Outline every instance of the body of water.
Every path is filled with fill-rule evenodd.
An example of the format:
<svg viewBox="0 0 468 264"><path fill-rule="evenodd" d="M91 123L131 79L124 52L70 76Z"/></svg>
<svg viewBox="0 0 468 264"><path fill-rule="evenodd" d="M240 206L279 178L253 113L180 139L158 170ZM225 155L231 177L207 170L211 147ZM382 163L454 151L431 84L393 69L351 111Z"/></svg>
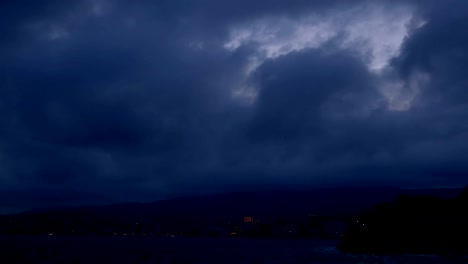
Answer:
<svg viewBox="0 0 468 264"><path fill-rule="evenodd" d="M0 263L399 263L468 263L468 258L416 255L381 256L344 254L336 250L335 245L336 241L283 239L200 238L173 238L123 237L93 237L89 236L79 237L39 236L12 236L8 237L0 237Z"/></svg>

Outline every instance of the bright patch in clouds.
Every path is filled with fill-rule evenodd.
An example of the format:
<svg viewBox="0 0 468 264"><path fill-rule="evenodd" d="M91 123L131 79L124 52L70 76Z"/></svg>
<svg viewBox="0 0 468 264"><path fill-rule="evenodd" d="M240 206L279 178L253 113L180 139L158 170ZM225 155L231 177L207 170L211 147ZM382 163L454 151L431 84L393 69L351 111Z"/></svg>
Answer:
<svg viewBox="0 0 468 264"><path fill-rule="evenodd" d="M381 6L365 6L322 16L312 14L306 17L296 19L284 18L265 18L233 28L229 40L225 41L224 48L233 51L245 44L255 44L259 46L257 57L260 61L256 61L257 66L261 64L262 59L273 58L295 51L299 51L308 48L318 48L335 39L339 42L341 48L356 50L366 62L371 70L377 71L385 67L390 59L398 55L399 49L404 39L408 34L409 25L413 17L412 10L407 7L394 8L389 10Z"/></svg>
<svg viewBox="0 0 468 264"><path fill-rule="evenodd" d="M430 82L430 76L427 74L419 72L414 72L411 76L406 83L400 80L388 81L384 82L380 88L380 92L387 98L389 110L400 111L404 111L409 110L413 102L426 85Z"/></svg>
<svg viewBox="0 0 468 264"><path fill-rule="evenodd" d="M343 49L350 50L363 60L371 72L378 74L386 67L391 59L399 55L400 48L405 38L409 35L411 28L420 25L415 25L413 11L409 6L389 7L380 6L371 4L321 15L313 14L295 19L280 17L270 17L256 20L231 28L230 37L224 44L224 48L230 51L234 51L242 46L251 44L257 46L257 52L251 56L245 70L246 78L267 59L273 59L288 53L310 48L320 48L332 42L334 46ZM243 87L234 93L238 98L243 95L251 101L256 91ZM396 94L401 88L390 92L386 91L386 94L392 93L392 105L399 109L406 108L407 101L403 102L396 102ZM390 86L386 85L386 89Z"/></svg>

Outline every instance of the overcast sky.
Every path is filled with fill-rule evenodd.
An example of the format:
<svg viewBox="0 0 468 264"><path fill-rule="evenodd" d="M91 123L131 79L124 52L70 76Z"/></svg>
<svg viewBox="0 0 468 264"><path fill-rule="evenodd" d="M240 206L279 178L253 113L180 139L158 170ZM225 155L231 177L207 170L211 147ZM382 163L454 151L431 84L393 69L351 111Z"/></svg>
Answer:
<svg viewBox="0 0 468 264"><path fill-rule="evenodd" d="M278 188L391 185L416 188L420 187L465 186L468 181L468 2L463 0L388 1L250 0L146 0L132 1L120 0L32 1L3 0L0 6L0 212L9 212L33 207L137 201L143 202L182 195Z"/></svg>

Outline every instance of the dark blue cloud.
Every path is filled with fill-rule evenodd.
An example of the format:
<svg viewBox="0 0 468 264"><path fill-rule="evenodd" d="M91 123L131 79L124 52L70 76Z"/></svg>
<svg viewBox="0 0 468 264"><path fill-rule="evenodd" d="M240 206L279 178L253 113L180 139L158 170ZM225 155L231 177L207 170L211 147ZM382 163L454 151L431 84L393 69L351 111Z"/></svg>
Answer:
<svg viewBox="0 0 468 264"><path fill-rule="evenodd" d="M449 4L420 2L312 1L208 1L143 1L137 5L122 1L77 1L72 4L61 1L7 1L0 3L0 121L0 189L4 200L17 200L17 203L2 203L3 208L24 208L43 205L96 203L135 200L146 201L175 195L281 186L327 186L352 184L418 186L424 187L466 184L468 169L465 157L468 153L467 98L467 5L462 1L453 1ZM349 33L334 29L338 33L320 45L292 49L280 56L267 56L267 52L255 39L243 41L236 50L224 48L233 30L264 21L286 20L301 23L299 18L313 13L319 20L334 14L345 14L355 7L369 5L410 7L415 15L412 23L422 20L428 22L420 27L414 27L404 41L399 54L378 74L367 65L372 55L357 52L355 47L366 43L342 43ZM390 100L380 87L396 87L409 98L406 109L392 109ZM252 98L235 93L242 87L251 88ZM259 64L252 68L255 58Z"/></svg>
<svg viewBox="0 0 468 264"><path fill-rule="evenodd" d="M468 96L466 87L468 80L466 74L468 67L468 52L466 48L468 45L468 38L464 32L468 24L468 4L462 1L450 1L450 4L444 5L438 5L426 13L427 23L423 26L415 31L402 48L402 54L395 61L395 66L400 72L403 78L409 79L416 73L422 73L427 74L430 79L430 85L422 91L421 102L429 105L442 103L455 104L466 104Z"/></svg>
<svg viewBox="0 0 468 264"><path fill-rule="evenodd" d="M302 141L304 137L313 138L320 134L326 133L327 128L324 123L329 116L362 111L371 100L372 96L378 96L372 85L372 78L363 63L345 52L329 54L319 50L305 50L265 62L257 71L256 78L260 88L255 111L255 117L251 134L259 140L286 140L290 139Z"/></svg>

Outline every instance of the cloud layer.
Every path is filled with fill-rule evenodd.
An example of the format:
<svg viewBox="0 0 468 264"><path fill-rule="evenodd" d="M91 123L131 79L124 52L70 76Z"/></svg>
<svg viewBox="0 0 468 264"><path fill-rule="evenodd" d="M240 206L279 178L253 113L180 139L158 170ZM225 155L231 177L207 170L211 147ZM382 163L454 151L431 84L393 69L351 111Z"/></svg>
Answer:
<svg viewBox="0 0 468 264"><path fill-rule="evenodd" d="M124 1L82 0L71 3L51 0L38 3L34 1L4 1L0 6L0 117L2 124L0 135L0 206L5 211L29 207L67 204L104 203L133 200L147 201L176 195L250 189L305 186L392 185L415 187L459 186L468 182L468 78L466 74L468 67L468 3L455 0L444 3L437 1L230 1L140 1L137 5Z"/></svg>

